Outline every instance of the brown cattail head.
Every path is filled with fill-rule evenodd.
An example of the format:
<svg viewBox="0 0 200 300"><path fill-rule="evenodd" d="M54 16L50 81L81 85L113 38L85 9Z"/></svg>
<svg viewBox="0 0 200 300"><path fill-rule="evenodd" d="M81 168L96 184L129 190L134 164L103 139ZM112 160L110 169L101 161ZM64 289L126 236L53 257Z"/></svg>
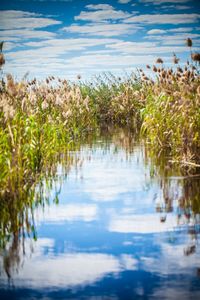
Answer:
<svg viewBox="0 0 200 300"><path fill-rule="evenodd" d="M200 53L192 53L191 56L192 60L196 62L199 62L200 64Z"/></svg>
<svg viewBox="0 0 200 300"><path fill-rule="evenodd" d="M170 68L168 71L169 76L170 75L172 75L172 70Z"/></svg>
<svg viewBox="0 0 200 300"><path fill-rule="evenodd" d="M156 63L161 64L163 64L163 60L160 58L159 57L156 61Z"/></svg>
<svg viewBox="0 0 200 300"><path fill-rule="evenodd" d="M177 70L177 72L182 73L183 73L183 72L182 68L178 67Z"/></svg>
<svg viewBox="0 0 200 300"><path fill-rule="evenodd" d="M186 44L188 47L192 47L192 39L191 38L187 38L186 40Z"/></svg>
<svg viewBox="0 0 200 300"><path fill-rule="evenodd" d="M0 43L0 51L2 54L4 42L2 40Z"/></svg>
<svg viewBox="0 0 200 300"><path fill-rule="evenodd" d="M177 57L174 53L173 59L173 63L176 64L178 64L180 59L178 58Z"/></svg>
<svg viewBox="0 0 200 300"><path fill-rule="evenodd" d="M0 67L4 65L5 63L5 59L3 53L0 53Z"/></svg>
<svg viewBox="0 0 200 300"><path fill-rule="evenodd" d="M156 72L157 72L157 69L155 65L153 67L153 71Z"/></svg>
<svg viewBox="0 0 200 300"><path fill-rule="evenodd" d="M146 67L147 69L151 69L151 68L147 63Z"/></svg>

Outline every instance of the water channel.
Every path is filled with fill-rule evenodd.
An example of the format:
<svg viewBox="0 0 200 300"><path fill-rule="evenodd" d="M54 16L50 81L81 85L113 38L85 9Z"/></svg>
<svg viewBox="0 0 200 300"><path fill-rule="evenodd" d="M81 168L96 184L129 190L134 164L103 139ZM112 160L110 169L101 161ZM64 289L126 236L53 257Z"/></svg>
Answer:
<svg viewBox="0 0 200 300"><path fill-rule="evenodd" d="M74 163L66 169L64 165L59 163L56 170L56 176L47 189L43 188L42 192L46 194L46 202L36 206L27 213L29 217L34 218L34 236L25 233L10 240L0 254L0 299L88 299L92 300L109 299L200 299L200 242L199 238L200 226L200 176L189 170L185 175L176 164L168 164L169 157L153 156L149 145L138 141L123 130L112 130L95 138L92 142L82 145L78 151L71 151L69 155Z"/></svg>

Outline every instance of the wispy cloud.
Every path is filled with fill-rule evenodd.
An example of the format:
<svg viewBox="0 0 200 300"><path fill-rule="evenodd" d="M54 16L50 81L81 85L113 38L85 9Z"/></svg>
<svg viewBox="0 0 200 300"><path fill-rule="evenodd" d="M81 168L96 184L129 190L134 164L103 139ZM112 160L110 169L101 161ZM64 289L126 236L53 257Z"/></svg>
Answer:
<svg viewBox="0 0 200 300"><path fill-rule="evenodd" d="M185 49L184 45L181 47L172 47L160 46L160 36L156 38L156 41L154 37L154 42L145 43L145 42L140 43L134 42L127 42L123 41L108 45L105 47L110 48L120 51L121 53L128 54L136 55L143 54L163 54L167 53L170 54L174 52L183 52ZM150 40L152 40L152 37L149 37ZM159 41L159 44L155 42Z"/></svg>
<svg viewBox="0 0 200 300"><path fill-rule="evenodd" d="M184 33L193 31L193 28L191 27L181 27L179 28L169 29L165 30L159 29L152 29L148 31L147 32L148 35L156 35L160 34L173 33Z"/></svg>
<svg viewBox="0 0 200 300"><path fill-rule="evenodd" d="M158 35L151 37L153 36L147 36L146 39L152 40L152 38L157 41L162 42L163 45L185 45L185 42L188 37L192 38L193 39L198 39L200 38L200 34L190 33L178 33L180 34L172 35ZM176 46L173 50L179 52ZM182 49L182 47L180 47L182 52L183 51L187 49ZM195 43L194 41L194 45L195 47ZM196 50L198 50L197 48Z"/></svg>
<svg viewBox="0 0 200 300"><path fill-rule="evenodd" d="M124 20L125 23L136 23L145 25L152 24L168 24L172 25L185 24L190 24L198 22L200 18L200 14L193 13L191 14L149 14L133 16Z"/></svg>
<svg viewBox="0 0 200 300"><path fill-rule="evenodd" d="M153 29L151 30L150 30L146 33L152 35L162 34L166 33L166 30L157 29Z"/></svg>
<svg viewBox="0 0 200 300"><path fill-rule="evenodd" d="M117 1L121 4L126 4L132 1L130 0L119 0Z"/></svg>
<svg viewBox="0 0 200 300"><path fill-rule="evenodd" d="M77 16L76 15L75 20L84 21L98 22L102 21L111 20L118 20L127 18L131 16L131 14L127 12L121 11L123 10L118 10L114 9L111 5L105 4L100 4L96 5L87 5L86 7L87 11L82 11L79 16Z"/></svg>
<svg viewBox="0 0 200 300"><path fill-rule="evenodd" d="M190 0L140 0L141 3L149 3L153 4L158 5L165 3L178 3L178 4L182 3L186 3L192 1Z"/></svg>
<svg viewBox="0 0 200 300"><path fill-rule="evenodd" d="M39 14L21 11L7 10L8 11L4 10L5 11L0 11L0 29L3 30L7 30L24 29L22 28L31 29L42 28L47 27L53 25L57 25L62 24L62 22L54 19L41 17L41 15Z"/></svg>
<svg viewBox="0 0 200 300"><path fill-rule="evenodd" d="M163 5L160 7L159 5L158 9L161 9L166 11L169 10L189 10L191 7L187 5Z"/></svg>
<svg viewBox="0 0 200 300"><path fill-rule="evenodd" d="M136 26L131 25L133 24L127 24L119 23L115 24L107 23L90 23L92 24L82 25L74 24L68 27L64 27L63 30L71 33L75 33L83 35L98 36L102 36L107 37L124 35L131 34L139 30L142 27Z"/></svg>
<svg viewBox="0 0 200 300"><path fill-rule="evenodd" d="M5 41L18 41L36 39L51 39L56 37L56 34L53 32L39 30L23 29L19 29L15 30L8 30L0 31L0 39L4 40Z"/></svg>

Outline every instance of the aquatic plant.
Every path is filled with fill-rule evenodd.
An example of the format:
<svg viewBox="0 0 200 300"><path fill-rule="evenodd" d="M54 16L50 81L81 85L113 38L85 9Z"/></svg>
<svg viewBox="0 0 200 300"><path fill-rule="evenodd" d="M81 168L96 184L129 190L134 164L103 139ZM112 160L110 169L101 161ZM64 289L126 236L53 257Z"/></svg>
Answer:
<svg viewBox="0 0 200 300"><path fill-rule="evenodd" d="M200 82L199 69L192 64L187 64L182 67L177 66L173 68L157 68L153 65L153 71L155 74L156 78L153 82L147 81L149 83L146 94L146 102L145 107L142 111L142 134L145 134L155 147L162 148L170 148L175 157L184 160L198 162L200 161L200 98L199 90ZM180 61L175 55L173 58L175 66ZM192 53L193 60L198 59L198 53ZM192 46L192 43L189 38L188 45Z"/></svg>

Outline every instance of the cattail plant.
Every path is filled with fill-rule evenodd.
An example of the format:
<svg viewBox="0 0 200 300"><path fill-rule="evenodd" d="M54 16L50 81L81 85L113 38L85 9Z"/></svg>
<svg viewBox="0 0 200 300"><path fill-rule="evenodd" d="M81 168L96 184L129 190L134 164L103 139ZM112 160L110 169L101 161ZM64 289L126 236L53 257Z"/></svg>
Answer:
<svg viewBox="0 0 200 300"><path fill-rule="evenodd" d="M200 53L192 53L191 55L191 59L195 62L200 64Z"/></svg>
<svg viewBox="0 0 200 300"><path fill-rule="evenodd" d="M173 55L173 62L174 64L178 64L180 59L178 58L177 57L175 53Z"/></svg>
<svg viewBox="0 0 200 300"><path fill-rule="evenodd" d="M163 64L163 62L162 58L157 58L156 63L159 64Z"/></svg>
<svg viewBox="0 0 200 300"><path fill-rule="evenodd" d="M1 81L2 87L4 83L3 78L3 68L2 68L5 63L5 59L4 55L2 51L3 51L3 46L4 42L2 42L4 41L0 42L0 69L1 77Z"/></svg>

